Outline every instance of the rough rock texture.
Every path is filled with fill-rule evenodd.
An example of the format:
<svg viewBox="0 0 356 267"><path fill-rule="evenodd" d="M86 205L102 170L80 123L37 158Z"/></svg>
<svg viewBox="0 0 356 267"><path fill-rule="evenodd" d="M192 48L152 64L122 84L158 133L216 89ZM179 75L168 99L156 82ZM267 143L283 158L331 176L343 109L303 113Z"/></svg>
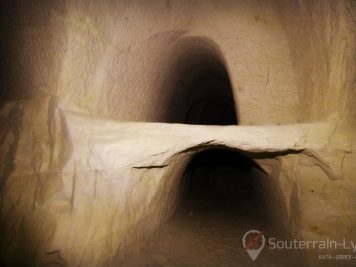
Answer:
<svg viewBox="0 0 356 267"><path fill-rule="evenodd" d="M0 2L0 156L1 219L0 224L0 265L4 263L21 266L110 266L138 240L145 238L173 212L179 198L181 175L192 156L200 150L221 147L238 150L255 159L269 177L261 186L271 218L293 236L305 239L355 239L356 202L356 129L355 50L356 6L353 0L313 0L291 1L286 0L196 1L25 1ZM172 101L179 101L179 84L189 71L208 63L217 62L228 72L240 124L254 126L230 126L218 127L147 123L170 121ZM310 264L317 265L315 258L310 255Z"/></svg>
<svg viewBox="0 0 356 267"><path fill-rule="evenodd" d="M328 0L326 1L276 1L276 9L282 21L288 21L288 23L284 23L289 42L290 50L297 77L299 98L303 101L305 108L300 113L300 121L326 119L328 115L337 113L340 116L348 116L355 113L355 62L356 48L355 41L356 9L354 1L336 1Z"/></svg>
<svg viewBox="0 0 356 267"><path fill-rule="evenodd" d="M209 54L222 62L229 74L238 108L239 120L241 124L266 124L289 123L326 119L331 115L342 116L355 115L355 20L355 5L353 0L301 1L274 0L268 1L249 0L231 1L153 1L149 3L134 0L130 5L124 1L63 1L54 3L46 1L2 1L1 6L1 45L0 50L1 62L1 95L3 100L57 95L66 100L66 108L101 116L124 120L167 121L171 98L178 93L173 91L180 68L189 69L201 50L207 50Z"/></svg>
<svg viewBox="0 0 356 267"><path fill-rule="evenodd" d="M189 70L191 63L206 46L212 55L222 61L229 73L239 107L240 121L246 124L295 122L298 103L297 89L286 36L280 22L270 6L264 1L247 0L235 4L230 1L151 1L147 4L142 1L135 1L129 4L124 1L62 1L57 3L37 1L7 1L2 4L3 21L1 57L5 63L1 78L2 86L1 93L7 100L22 97L30 98L38 96L58 95L66 99L67 109L84 111L88 113L123 120L167 121L171 98L178 92L172 92L179 71L178 62ZM13 16L21 18L15 24L12 20ZM182 63L182 55L191 55ZM37 68L28 68L30 64ZM260 107L253 110L249 107ZM277 100L283 97L283 101Z"/></svg>
<svg viewBox="0 0 356 267"><path fill-rule="evenodd" d="M306 124L279 126L200 126L176 124L141 123L123 123L95 119L62 111L54 97L25 106L22 102L8 104L2 113L4 121L16 121L20 129L26 128L31 134L12 128L2 134L9 146L2 146L2 156L7 160L3 166L2 205L1 221L2 245L6 261L21 263L37 262L62 266L103 266L104 262L112 262L130 249L130 245L150 235L174 210L180 195L180 183L184 168L194 154L202 150L220 147L240 150L256 160L270 177L261 185L271 216L277 224L301 238L338 238L353 235L356 212L354 207L356 184L353 178L355 155L349 139L343 139L348 150L339 149L329 143L335 126L330 123ZM42 117L43 126L30 121L31 116ZM327 207L320 210L320 205Z"/></svg>

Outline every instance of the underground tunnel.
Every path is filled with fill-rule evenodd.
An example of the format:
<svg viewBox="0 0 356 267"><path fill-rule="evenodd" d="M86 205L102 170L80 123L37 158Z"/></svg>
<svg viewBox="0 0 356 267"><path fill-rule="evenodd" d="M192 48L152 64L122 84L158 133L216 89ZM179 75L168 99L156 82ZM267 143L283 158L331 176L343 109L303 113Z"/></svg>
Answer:
<svg viewBox="0 0 356 267"><path fill-rule="evenodd" d="M167 76L169 80L169 104L167 110L163 113L167 113L167 122L201 125L238 125L236 102L234 99L233 90L221 53L216 44L207 38L190 37L182 40L176 45L175 54L170 63L171 69Z"/></svg>
<svg viewBox="0 0 356 267"><path fill-rule="evenodd" d="M170 206L171 216L148 240L124 260L120 262L120 266L169 266L177 263L181 266L234 266L238 261L241 266L250 264L250 260L245 258L243 254L237 254L233 251L238 247L243 250L241 243L240 236L251 228L260 229L280 238L286 238L285 232L274 225L271 217L266 208L269 204L264 193L262 184L266 183L271 178L258 163L244 152L218 146L207 148L194 154L186 165L182 176L174 178L179 180L171 190L171 194L180 194L176 199L177 203ZM267 266L275 264L282 266L287 264L291 266L306 266L306 255L302 252L285 253L285 251L276 253L267 252L260 256L259 262Z"/></svg>
<svg viewBox="0 0 356 267"><path fill-rule="evenodd" d="M5 0L0 4L0 266L73 267L157 267L298 266L315 267L354 266L355 260L335 258L340 255L355 256L355 251L347 248L315 249L306 246L295 249L272 249L268 238L301 243L331 240L340 243L356 242L356 93L356 40L356 5L354 0L269 0L208 0L204 1L176 0L163 1L119 0L87 1Z"/></svg>

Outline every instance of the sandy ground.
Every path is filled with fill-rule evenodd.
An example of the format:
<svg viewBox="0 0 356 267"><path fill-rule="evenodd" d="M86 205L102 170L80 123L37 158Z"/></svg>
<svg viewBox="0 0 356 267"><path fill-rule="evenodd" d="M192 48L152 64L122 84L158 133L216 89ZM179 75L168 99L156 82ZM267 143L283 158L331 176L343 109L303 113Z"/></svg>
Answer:
<svg viewBox="0 0 356 267"><path fill-rule="evenodd" d="M255 261L251 260L242 245L242 238L245 232L251 229L263 230L267 238L272 237L282 238L273 227L257 209L257 204L251 196L232 199L218 193L210 193L202 195L195 195L186 197L177 212L156 234L149 242L136 253L127 258L120 266L129 267L218 267L243 266L308 266L305 260L305 255L299 251L283 250L272 250L265 247Z"/></svg>

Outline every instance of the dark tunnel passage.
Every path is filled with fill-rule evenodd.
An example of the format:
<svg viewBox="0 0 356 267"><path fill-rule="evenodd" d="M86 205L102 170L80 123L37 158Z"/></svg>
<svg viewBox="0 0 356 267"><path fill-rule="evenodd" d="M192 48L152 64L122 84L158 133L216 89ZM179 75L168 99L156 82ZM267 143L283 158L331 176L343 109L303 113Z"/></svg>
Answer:
<svg viewBox="0 0 356 267"><path fill-rule="evenodd" d="M212 266L251 266L251 260L245 251L242 242L242 238L246 232L252 229L260 230L275 236L280 236L284 235L278 227L272 223L273 215L268 214L269 206L268 194L265 185L270 183L271 177L246 153L221 146L205 149L192 156L179 180L175 180L174 186L166 193L175 197L180 196L179 200L169 207L169 213L173 214L157 231L147 242L143 242L134 254L123 261L121 266ZM189 38L177 47L176 54L172 59L173 64L167 75L169 80L164 88L169 88L167 102L168 109L163 111L164 115L164 122L203 125L238 125L238 108L236 107L232 87L222 54L215 44L204 38ZM259 261L264 266L305 266L305 257L291 253L275 253L275 251L266 251L260 257Z"/></svg>
<svg viewBox="0 0 356 267"><path fill-rule="evenodd" d="M260 167L251 159L235 151L222 149L211 149L199 153L194 157L188 165L183 179L184 183L184 198L194 197L195 198L206 198L208 206L210 201L213 202L220 198L220 201L225 201L230 204L233 205L237 203L239 199L255 198L254 185L256 178L255 172L262 172Z"/></svg>
<svg viewBox="0 0 356 267"><path fill-rule="evenodd" d="M261 180L270 178L256 162L243 153L225 148L214 148L197 153L190 161L181 179L182 196L180 204L176 212L141 249L138 253L127 259L121 266L215 266L305 266L305 258L300 252L278 251L266 250L259 256L258 265L250 265L254 262L249 258L242 245L242 237L249 230L256 229L277 237L281 236L279 231L264 211L264 205L260 185Z"/></svg>
<svg viewBox="0 0 356 267"><path fill-rule="evenodd" d="M181 177L172 176L167 178L177 179L166 193L176 200L176 195L181 197L167 208L172 216L159 228L154 236L140 247L137 253L123 262L122 266L233 266L250 266L251 260L244 250L242 243L242 238L246 232L252 229L257 229L278 236L280 231L272 222L265 209L267 203L264 192L264 186L271 177L246 153L221 146L216 146L198 152L189 160ZM167 116L164 122L204 125L238 125L238 114L229 77L218 49L207 40L199 38L193 38L182 44L177 51L183 51L177 55L172 68L167 76L174 80L170 85L168 104L169 110L165 111ZM302 257L296 257L296 265L291 265L289 257L285 253L276 259L271 253L265 253L260 261L265 266L286 266L305 266Z"/></svg>
<svg viewBox="0 0 356 267"><path fill-rule="evenodd" d="M171 86L171 92L168 116L168 122L203 125L237 125L238 121L233 92L228 73L224 65L221 54L214 44L203 38L192 38L182 44L177 50L182 51L176 55L177 58L173 64L172 71L168 77L174 77Z"/></svg>
<svg viewBox="0 0 356 267"><path fill-rule="evenodd" d="M201 74L197 72L193 78L185 84L186 88L181 89L184 91L190 92L194 90L198 90L203 92L203 96L191 102L185 117L184 123L189 124L212 125L236 125L237 121L236 112L232 93L231 86L226 73L223 73L216 70L202 70ZM190 93L188 97L191 97Z"/></svg>

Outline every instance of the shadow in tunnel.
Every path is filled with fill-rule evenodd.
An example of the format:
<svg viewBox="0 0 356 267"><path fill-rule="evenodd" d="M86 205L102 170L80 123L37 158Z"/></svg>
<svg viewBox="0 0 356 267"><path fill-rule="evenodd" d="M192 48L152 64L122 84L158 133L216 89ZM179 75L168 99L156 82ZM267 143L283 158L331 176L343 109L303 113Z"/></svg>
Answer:
<svg viewBox="0 0 356 267"><path fill-rule="evenodd" d="M255 202L256 192L254 192L254 184L256 177L256 172L261 172L261 168L251 159L237 152L231 150L217 149L211 149L199 153L191 160L187 167L183 179L184 187L183 206L189 199L202 200L203 206L218 205L223 205L218 208L225 207L236 208L242 200L248 199Z"/></svg>
<svg viewBox="0 0 356 267"><path fill-rule="evenodd" d="M172 64L170 72L167 75L170 84L164 87L170 87L169 105L169 109L165 111L167 114L166 122L205 125L238 125L237 112L232 87L222 54L218 46L208 38L196 37L190 38L183 38L177 45L175 52L172 56Z"/></svg>
<svg viewBox="0 0 356 267"><path fill-rule="evenodd" d="M184 82L179 90L187 93L183 96L189 104L187 109L184 123L188 124L209 125L234 125L238 124L236 114L235 106L231 87L228 76L224 68L217 63L211 63L212 65L208 68L199 67L193 68L193 72L191 75L187 75L189 78ZM195 96L193 92L200 92L201 96ZM216 66L212 64L218 64Z"/></svg>

